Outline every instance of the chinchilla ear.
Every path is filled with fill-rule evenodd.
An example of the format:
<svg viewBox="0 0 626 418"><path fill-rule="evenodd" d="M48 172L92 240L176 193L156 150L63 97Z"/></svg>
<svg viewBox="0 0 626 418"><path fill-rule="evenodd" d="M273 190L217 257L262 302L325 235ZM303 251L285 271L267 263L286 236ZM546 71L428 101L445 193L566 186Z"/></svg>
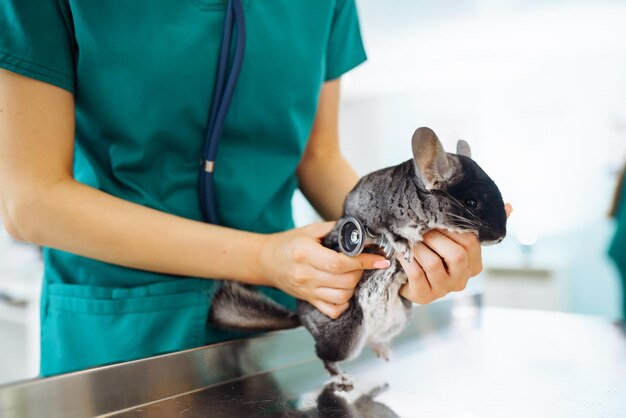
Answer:
<svg viewBox="0 0 626 418"><path fill-rule="evenodd" d="M422 127L416 130L412 138L412 148L415 164L421 178L427 190L440 188L452 175L453 171L453 166L448 159L442 145L434 132L430 128Z"/></svg>
<svg viewBox="0 0 626 418"><path fill-rule="evenodd" d="M457 148L456 153L457 155L461 155L466 157L471 158L471 150L469 144L464 140L460 139L457 143Z"/></svg>

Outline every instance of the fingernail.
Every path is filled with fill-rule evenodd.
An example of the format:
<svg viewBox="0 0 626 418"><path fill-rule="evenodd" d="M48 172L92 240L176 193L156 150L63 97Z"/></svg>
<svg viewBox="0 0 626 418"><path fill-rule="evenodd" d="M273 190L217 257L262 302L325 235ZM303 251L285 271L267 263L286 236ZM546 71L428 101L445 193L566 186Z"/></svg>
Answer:
<svg viewBox="0 0 626 418"><path fill-rule="evenodd" d="M373 265L376 269L384 269L390 267L390 260L378 260L380 261L376 261Z"/></svg>

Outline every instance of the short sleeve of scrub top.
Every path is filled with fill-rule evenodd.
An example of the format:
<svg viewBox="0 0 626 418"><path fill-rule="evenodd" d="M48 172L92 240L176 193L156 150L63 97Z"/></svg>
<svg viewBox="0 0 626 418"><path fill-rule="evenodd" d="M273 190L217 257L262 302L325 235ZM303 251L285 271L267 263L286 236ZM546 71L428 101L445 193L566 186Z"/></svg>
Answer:
<svg viewBox="0 0 626 418"><path fill-rule="evenodd" d="M201 155L223 25L225 0L148 0L104 2L96 0L3 0L0 4L0 68L57 86L74 94L76 125L73 175L77 181L127 201L192 220L201 220L197 189ZM298 183L294 173L305 149L315 115L319 94L324 81L334 79L366 60L354 0L280 0L274 1L242 0L246 19L247 41L244 62L220 141L214 175L220 224L228 227L261 233L272 233L292 228L291 200ZM127 268L46 247L41 312L41 373L49 375L174 351L241 336L207 325L207 316L218 281L162 274ZM258 289L291 310L296 300L275 289ZM219 255L207 254L206 263Z"/></svg>
<svg viewBox="0 0 626 418"><path fill-rule="evenodd" d="M54 0L32 1L8 1L4 0L0 6L0 67L28 77L52 84L74 93L74 55L73 34L68 26L70 22L67 15L62 11L58 1Z"/></svg>

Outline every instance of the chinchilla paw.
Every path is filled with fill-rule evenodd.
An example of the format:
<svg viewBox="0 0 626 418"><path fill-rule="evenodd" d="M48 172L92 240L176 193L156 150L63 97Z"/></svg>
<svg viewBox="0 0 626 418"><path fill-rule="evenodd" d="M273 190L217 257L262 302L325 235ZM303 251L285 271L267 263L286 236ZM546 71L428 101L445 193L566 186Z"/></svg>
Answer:
<svg viewBox="0 0 626 418"><path fill-rule="evenodd" d="M412 258L411 247L408 243L407 241L396 241L394 245L395 247L396 252L403 254L403 258L409 263L411 262Z"/></svg>
<svg viewBox="0 0 626 418"><path fill-rule="evenodd" d="M330 378L326 383L326 387L334 391L341 392L348 392L353 390L354 386L351 378L347 375L343 374L338 374L340 375L335 375Z"/></svg>
<svg viewBox="0 0 626 418"><path fill-rule="evenodd" d="M389 361L391 357L391 353L390 348L383 344L373 344L371 347L377 357L384 359L385 361Z"/></svg>

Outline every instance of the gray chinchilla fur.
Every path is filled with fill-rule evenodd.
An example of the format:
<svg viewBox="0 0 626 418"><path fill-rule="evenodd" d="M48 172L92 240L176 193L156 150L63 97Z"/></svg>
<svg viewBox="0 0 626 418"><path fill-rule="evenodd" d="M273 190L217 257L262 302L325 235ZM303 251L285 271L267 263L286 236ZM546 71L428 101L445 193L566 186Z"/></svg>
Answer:
<svg viewBox="0 0 626 418"><path fill-rule="evenodd" d="M462 140L458 141L456 154L446 153L434 132L428 128L418 128L412 138L413 158L398 165L379 170L364 176L345 199L343 217L352 216L364 223L373 234L383 235L392 242L397 254L410 261L410 248L422 239L425 232L436 229L475 233L483 245L500 242L506 236L506 216L500 191L495 184L471 157L469 144ZM331 387L337 390L351 390L351 380L338 368L337 363L357 356L365 345L370 345L379 356L388 359L388 344L407 324L411 303L399 295L399 289L408 279L398 260L394 260L389 268L382 270L366 270L356 289L348 310L335 320L329 318L306 301L298 301L297 312L291 312L255 291L253 287L230 281L225 282L214 298L209 320L219 327L249 330L274 330L304 325L315 339L317 354L331 375ZM337 227L323 239L323 245L339 251Z"/></svg>

